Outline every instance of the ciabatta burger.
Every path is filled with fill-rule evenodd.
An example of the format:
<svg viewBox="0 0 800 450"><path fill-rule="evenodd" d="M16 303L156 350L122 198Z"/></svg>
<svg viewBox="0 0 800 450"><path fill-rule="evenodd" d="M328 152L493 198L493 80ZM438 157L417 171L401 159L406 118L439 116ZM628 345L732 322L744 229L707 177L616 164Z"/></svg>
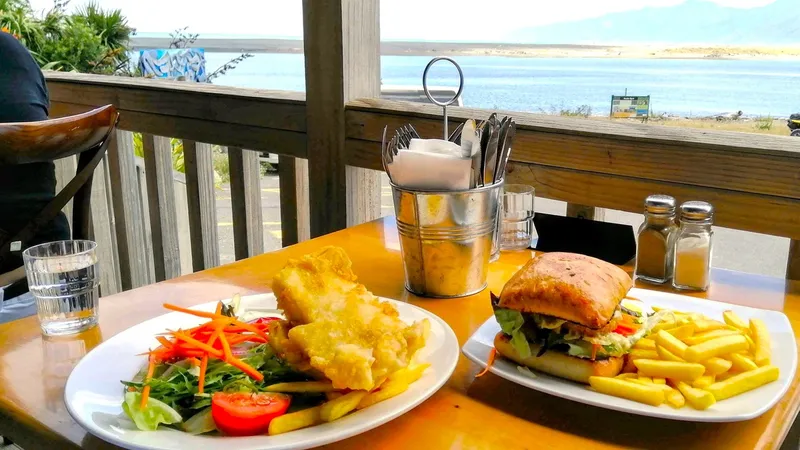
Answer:
<svg viewBox="0 0 800 450"><path fill-rule="evenodd" d="M502 329L493 342L499 354L520 364L546 373L580 382L587 383L590 376L615 376L623 369L624 357L635 343L657 323L656 317L648 318L640 309L621 306L622 301L632 286L632 281L625 271L601 260L583 255L568 253L547 253L532 259L507 282L499 297L491 295L496 318Z"/></svg>

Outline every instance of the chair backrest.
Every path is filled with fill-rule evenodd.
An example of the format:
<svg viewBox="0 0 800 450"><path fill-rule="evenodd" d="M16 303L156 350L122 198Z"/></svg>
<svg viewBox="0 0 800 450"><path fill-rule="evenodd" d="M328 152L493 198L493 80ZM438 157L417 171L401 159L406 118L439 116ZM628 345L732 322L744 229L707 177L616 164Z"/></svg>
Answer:
<svg viewBox="0 0 800 450"><path fill-rule="evenodd" d="M104 155L119 117L117 110L112 104L82 114L44 121L0 124L0 165L11 165L50 161L79 154L76 175L39 214L19 230L5 230L9 233L0 237L0 262L12 253L11 242L20 241L23 249L42 226L53 220L69 201L74 198L72 239L89 239L91 186L94 171Z"/></svg>
<svg viewBox="0 0 800 450"><path fill-rule="evenodd" d="M81 153L96 146L105 139L117 121L118 113L112 104L88 112L76 115L36 122L0 123L0 165L12 165L36 162L51 161Z"/></svg>

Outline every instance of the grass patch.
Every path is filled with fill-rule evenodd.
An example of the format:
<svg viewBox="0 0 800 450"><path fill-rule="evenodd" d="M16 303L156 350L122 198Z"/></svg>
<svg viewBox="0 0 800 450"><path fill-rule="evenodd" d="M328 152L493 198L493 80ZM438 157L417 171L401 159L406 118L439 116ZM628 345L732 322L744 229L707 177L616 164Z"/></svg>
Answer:
<svg viewBox="0 0 800 450"><path fill-rule="evenodd" d="M765 117L759 117L755 119L754 127L758 130L767 131L771 130L774 122L773 118L770 115Z"/></svg>

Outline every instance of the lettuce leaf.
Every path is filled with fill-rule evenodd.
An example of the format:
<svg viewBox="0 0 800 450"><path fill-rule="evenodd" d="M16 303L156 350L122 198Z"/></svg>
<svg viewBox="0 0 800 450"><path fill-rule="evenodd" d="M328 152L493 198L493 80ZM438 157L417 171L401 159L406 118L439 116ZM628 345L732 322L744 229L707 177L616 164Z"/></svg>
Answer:
<svg viewBox="0 0 800 450"><path fill-rule="evenodd" d="M495 317L503 332L511 337L510 342L520 356L526 358L531 355L530 346L524 334L521 330L524 323L524 318L520 312L512 310L498 308L495 311Z"/></svg>
<svg viewBox="0 0 800 450"><path fill-rule="evenodd" d="M122 407L127 416L133 421L138 429L144 431L154 431L158 428L159 424L173 424L182 422L182 418L180 414L168 405L154 398L149 398L145 408L141 410L141 393L137 392L126 392Z"/></svg>

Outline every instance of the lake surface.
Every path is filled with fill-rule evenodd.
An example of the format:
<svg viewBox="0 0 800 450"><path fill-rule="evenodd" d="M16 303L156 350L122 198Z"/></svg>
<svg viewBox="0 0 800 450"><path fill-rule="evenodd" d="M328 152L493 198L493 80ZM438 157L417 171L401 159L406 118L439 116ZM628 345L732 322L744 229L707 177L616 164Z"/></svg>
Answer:
<svg viewBox="0 0 800 450"><path fill-rule="evenodd" d="M746 115L785 117L800 110L800 61L624 59L574 58L517 58L486 56L454 57L463 68L465 79L463 101L465 106L537 112L551 112L588 105L596 115L608 114L611 94L650 95L652 110L656 113L666 113L687 116L701 116L742 110ZM216 80L215 84L242 87L304 91L304 55L296 54L257 54ZM387 85L421 86L422 71L431 58L426 56L383 56L381 60L382 84ZM441 86L457 86L457 72L447 62L440 62L431 70L429 84ZM206 53L207 69L209 73L238 54L232 53Z"/></svg>

